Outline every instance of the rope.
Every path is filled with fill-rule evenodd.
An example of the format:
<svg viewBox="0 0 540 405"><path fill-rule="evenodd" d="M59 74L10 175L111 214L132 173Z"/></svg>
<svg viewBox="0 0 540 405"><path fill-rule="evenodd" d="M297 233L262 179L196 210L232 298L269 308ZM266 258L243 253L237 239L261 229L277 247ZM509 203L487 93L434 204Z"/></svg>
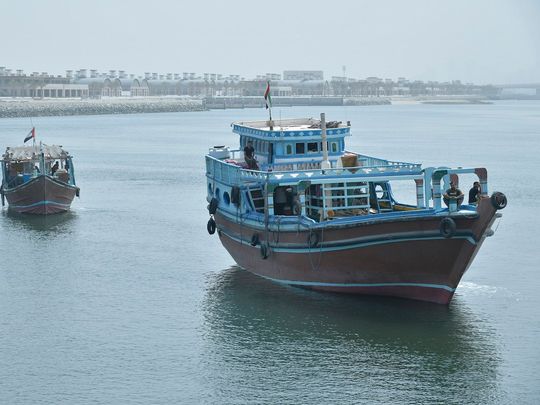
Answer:
<svg viewBox="0 0 540 405"><path fill-rule="evenodd" d="M497 223L496 229L495 229L494 233L496 233L500 224L501 224L502 218L502 216Z"/></svg>
<svg viewBox="0 0 540 405"><path fill-rule="evenodd" d="M280 243L279 242L280 236L280 227L281 217L278 216L276 221L277 227L277 239L276 236L276 231L273 231L272 234L273 243L276 244Z"/></svg>
<svg viewBox="0 0 540 405"><path fill-rule="evenodd" d="M321 228L321 240L319 240L319 254L317 260L317 264L315 267L313 260L311 253L312 253L312 248L310 242L311 236L313 231L311 226L309 227L308 246L308 256L310 261L311 269L315 271L317 271L320 269L320 265L322 260L322 243L324 239L324 228Z"/></svg>
<svg viewBox="0 0 540 405"><path fill-rule="evenodd" d="M236 222L239 223L240 223L240 244L243 245L243 221L244 223L241 213L239 216L240 210L240 204L237 205L236 214Z"/></svg>

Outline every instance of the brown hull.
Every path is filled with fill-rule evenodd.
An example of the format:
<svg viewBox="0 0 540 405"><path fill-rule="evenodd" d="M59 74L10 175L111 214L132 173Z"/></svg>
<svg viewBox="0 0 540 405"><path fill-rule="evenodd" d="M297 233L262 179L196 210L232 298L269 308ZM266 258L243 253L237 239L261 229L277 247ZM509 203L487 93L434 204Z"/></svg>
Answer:
<svg viewBox="0 0 540 405"><path fill-rule="evenodd" d="M9 205L9 209L20 213L24 213L45 215L63 212L69 210L71 203L76 195L77 187L72 186L61 182L49 176L42 175L14 188L5 190L5 197Z"/></svg>
<svg viewBox="0 0 540 405"><path fill-rule="evenodd" d="M486 231L495 219L495 211L488 198L480 202L478 214L467 218L454 218L457 228L455 235L448 239L442 237L439 230L442 217L434 216L387 222L360 223L338 227L328 227L321 231L310 231L317 234L318 244L310 248L308 242L310 230L302 230L292 232L269 232L267 242L264 230L242 226L222 215L216 213L216 221L222 243L239 265L256 274L279 282L317 290L361 294L388 295L446 304L450 301L461 278L473 259L485 238ZM254 232L258 234L260 241L269 245L267 259L262 258L260 245L253 246L249 243Z"/></svg>

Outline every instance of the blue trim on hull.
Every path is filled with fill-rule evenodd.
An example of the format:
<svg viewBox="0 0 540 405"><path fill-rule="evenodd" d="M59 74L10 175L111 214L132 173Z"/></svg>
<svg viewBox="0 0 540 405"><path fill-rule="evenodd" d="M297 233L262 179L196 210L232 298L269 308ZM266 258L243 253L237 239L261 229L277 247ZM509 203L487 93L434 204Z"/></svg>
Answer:
<svg viewBox="0 0 540 405"><path fill-rule="evenodd" d="M49 205L58 206L64 208L69 208L71 204L65 204L53 201L51 201L45 200L47 201L42 201L28 205L24 206L25 205L14 205L10 204L10 207L13 208L22 209L26 209L40 206L45 205Z"/></svg>
<svg viewBox="0 0 540 405"><path fill-rule="evenodd" d="M317 231L330 229L334 230L343 227L348 227L360 225L372 225L400 221L439 220L449 215L447 209L442 211L436 211L432 209L425 209L421 210L382 213L342 218L337 218L329 222L318 223L307 217L301 215L300 220L296 217L270 215L270 231L278 231L277 226L282 231L292 231L296 232L299 226L303 227L307 230ZM264 215L253 212L238 215L235 211L229 211L219 206L218 213L233 222L238 223L239 219L245 225L262 230L264 229ZM479 216L476 212L462 211L457 215L452 215L451 218L475 219Z"/></svg>
<svg viewBox="0 0 540 405"><path fill-rule="evenodd" d="M355 243L349 245L339 246L304 248L272 248L276 252L301 253L299 254L310 252L325 252L346 250L371 246L388 244L415 241L438 240L447 240L441 236L433 236L431 237L412 237L388 240L377 240L369 242ZM467 241L473 245L477 244L471 236L454 236L453 239L462 239Z"/></svg>
<svg viewBox="0 0 540 405"><path fill-rule="evenodd" d="M258 274L259 276L277 283L291 285L295 286L318 287L344 288L357 287L416 287L427 288L442 289L451 292L455 292L456 289L444 285L424 283L374 283L370 284L360 283L328 283L320 282L298 281L276 279Z"/></svg>
<svg viewBox="0 0 540 405"><path fill-rule="evenodd" d="M357 243L352 243L347 245L323 247L301 248L276 247L271 245L272 250L279 253L285 253L300 254L311 253L328 252L346 250L358 248L362 248L377 245L415 241L438 240L449 240L441 236L423 236L413 237L409 236L404 238L397 238L377 240ZM222 228L218 228L221 233L233 240L243 245L251 246L250 241L241 239L226 232ZM477 243L472 236L465 235L461 236L457 235L451 239L458 239L465 240L473 245L477 245Z"/></svg>

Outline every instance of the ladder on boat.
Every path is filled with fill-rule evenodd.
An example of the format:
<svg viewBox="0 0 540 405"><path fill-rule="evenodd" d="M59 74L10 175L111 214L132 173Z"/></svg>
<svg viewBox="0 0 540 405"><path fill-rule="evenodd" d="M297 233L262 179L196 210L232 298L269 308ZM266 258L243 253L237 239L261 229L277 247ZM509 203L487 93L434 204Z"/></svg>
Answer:
<svg viewBox="0 0 540 405"><path fill-rule="evenodd" d="M264 195L262 187L258 187L248 188L248 192L251 204L255 211L259 213L264 213Z"/></svg>
<svg viewBox="0 0 540 405"><path fill-rule="evenodd" d="M380 183L371 183L371 194L373 197L372 204L377 206L373 208L376 208L379 213L385 212L389 212L393 211L394 202L391 197L389 183L387 182L382 182ZM382 195L379 198L378 194ZM381 188L377 188L378 185Z"/></svg>

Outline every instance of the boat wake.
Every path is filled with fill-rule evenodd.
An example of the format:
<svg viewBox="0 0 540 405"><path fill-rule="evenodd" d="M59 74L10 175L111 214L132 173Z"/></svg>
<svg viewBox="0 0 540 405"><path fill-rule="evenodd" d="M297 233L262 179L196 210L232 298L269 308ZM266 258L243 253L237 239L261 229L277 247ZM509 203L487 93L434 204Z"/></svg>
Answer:
<svg viewBox="0 0 540 405"><path fill-rule="evenodd" d="M463 292L465 291L469 292L478 293L478 295L494 295L502 289L494 286L477 284L472 282L463 282L459 284L459 291Z"/></svg>

